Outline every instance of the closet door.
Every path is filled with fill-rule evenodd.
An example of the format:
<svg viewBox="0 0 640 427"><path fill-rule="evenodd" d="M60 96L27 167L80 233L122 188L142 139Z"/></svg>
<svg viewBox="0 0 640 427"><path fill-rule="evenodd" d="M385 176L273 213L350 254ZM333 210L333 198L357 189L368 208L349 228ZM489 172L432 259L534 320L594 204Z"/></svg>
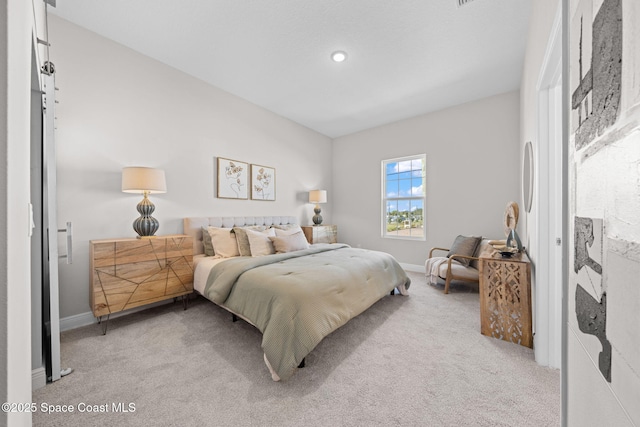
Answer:
<svg viewBox="0 0 640 427"><path fill-rule="evenodd" d="M43 158L42 179L43 205L42 209L43 227L43 298L44 350L48 381L55 381L60 379L60 342L58 266L59 258L57 237L58 233L57 218L56 183L55 116L55 73L42 74L43 87Z"/></svg>
<svg viewBox="0 0 640 427"><path fill-rule="evenodd" d="M43 101L43 97L35 47L32 51L31 89L31 115L30 182L31 223L32 230L31 235L31 327L32 369L34 377L34 388L42 387L46 384L47 376L45 366L45 360L43 346L44 341L43 304L43 267L44 253L43 248L42 189L42 167Z"/></svg>

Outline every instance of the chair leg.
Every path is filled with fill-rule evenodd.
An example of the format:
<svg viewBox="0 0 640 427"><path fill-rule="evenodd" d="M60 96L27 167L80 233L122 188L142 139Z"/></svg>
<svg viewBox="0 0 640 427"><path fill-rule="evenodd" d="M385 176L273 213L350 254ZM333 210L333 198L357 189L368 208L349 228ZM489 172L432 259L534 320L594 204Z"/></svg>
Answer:
<svg viewBox="0 0 640 427"><path fill-rule="evenodd" d="M449 287L451 279L449 275L448 274L445 282L444 293L444 294L448 294L449 292Z"/></svg>

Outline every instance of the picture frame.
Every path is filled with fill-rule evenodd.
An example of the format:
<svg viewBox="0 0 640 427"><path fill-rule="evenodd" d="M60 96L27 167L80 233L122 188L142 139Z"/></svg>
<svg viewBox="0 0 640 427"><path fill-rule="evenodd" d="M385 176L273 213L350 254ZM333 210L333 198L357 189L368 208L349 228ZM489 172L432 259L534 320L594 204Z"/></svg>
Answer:
<svg viewBox="0 0 640 427"><path fill-rule="evenodd" d="M251 164L251 200L274 201L276 200L276 172L275 168L261 165Z"/></svg>
<svg viewBox="0 0 640 427"><path fill-rule="evenodd" d="M218 157L217 160L217 198L240 199L248 199L248 182L249 164L244 162Z"/></svg>

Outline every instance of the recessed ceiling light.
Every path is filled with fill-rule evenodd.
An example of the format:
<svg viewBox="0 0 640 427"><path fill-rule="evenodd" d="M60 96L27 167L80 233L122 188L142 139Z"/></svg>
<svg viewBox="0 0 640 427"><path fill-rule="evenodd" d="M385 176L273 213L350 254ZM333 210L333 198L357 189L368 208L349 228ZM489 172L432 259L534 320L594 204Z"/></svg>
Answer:
<svg viewBox="0 0 640 427"><path fill-rule="evenodd" d="M331 59L335 62L342 62L346 60L347 56L346 52L342 51L336 51L331 54Z"/></svg>

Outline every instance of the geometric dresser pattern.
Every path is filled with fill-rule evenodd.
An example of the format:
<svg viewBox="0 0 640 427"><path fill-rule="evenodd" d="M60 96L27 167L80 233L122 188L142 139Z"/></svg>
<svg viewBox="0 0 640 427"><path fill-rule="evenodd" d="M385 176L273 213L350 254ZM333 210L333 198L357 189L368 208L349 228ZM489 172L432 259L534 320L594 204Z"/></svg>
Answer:
<svg viewBox="0 0 640 427"><path fill-rule="evenodd" d="M193 293L193 243L191 237L184 235L173 235L141 239L135 238L100 240L90 241L90 304L95 318L131 308L188 294Z"/></svg>
<svg viewBox="0 0 640 427"><path fill-rule="evenodd" d="M480 296L481 334L512 342L528 347L533 348L530 277L530 261L524 253L520 253L510 258L503 258L499 255L495 256L485 253L480 256L479 264L480 278L479 284Z"/></svg>

